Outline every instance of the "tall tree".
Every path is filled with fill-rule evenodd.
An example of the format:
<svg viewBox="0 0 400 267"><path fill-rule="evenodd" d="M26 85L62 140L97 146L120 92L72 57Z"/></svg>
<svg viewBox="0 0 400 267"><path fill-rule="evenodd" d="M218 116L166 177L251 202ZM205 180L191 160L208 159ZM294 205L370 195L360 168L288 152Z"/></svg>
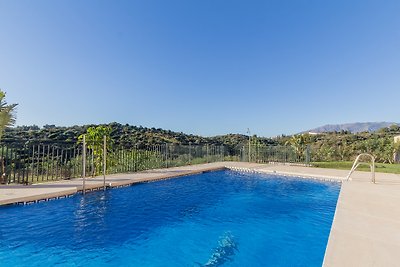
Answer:
<svg viewBox="0 0 400 267"><path fill-rule="evenodd" d="M82 142L84 135L86 136L87 148L91 150L93 158L94 169L92 171L92 177L100 173L103 162L103 145L104 147L103 140L104 136L106 136L107 143L106 144L106 149L111 150L112 141L111 138L111 134L112 128L107 126L100 126L94 127L89 127L86 132L86 134L82 134L78 138L78 142Z"/></svg>
<svg viewBox="0 0 400 267"><path fill-rule="evenodd" d="M13 126L11 125L15 124L16 118L16 106L19 104L8 104L5 99L6 93L4 92L0 89L0 140L6 127Z"/></svg>

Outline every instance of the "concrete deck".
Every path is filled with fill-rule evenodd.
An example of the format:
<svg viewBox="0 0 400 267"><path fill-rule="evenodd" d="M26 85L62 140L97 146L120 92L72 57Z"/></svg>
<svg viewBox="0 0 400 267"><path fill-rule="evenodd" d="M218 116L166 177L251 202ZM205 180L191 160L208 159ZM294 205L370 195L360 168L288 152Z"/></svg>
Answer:
<svg viewBox="0 0 400 267"><path fill-rule="evenodd" d="M372 184L370 173L366 172L354 172L352 181L344 181L348 171L297 166L230 162L214 163L147 171L138 173L113 175L107 176L106 183L108 187L115 187L156 180L165 179L226 168L265 173L274 173L284 175L343 181L324 259L324 266L400 266L400 209L400 175L379 173L376 174L376 184ZM16 203L26 203L67 196L82 190L82 179L72 179L74 180L63 181L27 186L0 186L0 205ZM103 181L102 177L86 179L86 189L94 190L103 188Z"/></svg>

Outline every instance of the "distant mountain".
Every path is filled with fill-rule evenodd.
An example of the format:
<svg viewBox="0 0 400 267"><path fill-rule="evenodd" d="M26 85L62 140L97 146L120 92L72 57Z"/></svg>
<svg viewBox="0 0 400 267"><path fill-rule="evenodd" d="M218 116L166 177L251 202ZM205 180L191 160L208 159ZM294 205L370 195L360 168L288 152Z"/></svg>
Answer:
<svg viewBox="0 0 400 267"><path fill-rule="evenodd" d="M364 122L366 123L356 122L358 123L336 124L330 124L306 131L307 132L319 133L328 132L333 132L348 131L353 133L364 132L374 132L382 128L390 127L392 125L400 125L399 123L389 122Z"/></svg>

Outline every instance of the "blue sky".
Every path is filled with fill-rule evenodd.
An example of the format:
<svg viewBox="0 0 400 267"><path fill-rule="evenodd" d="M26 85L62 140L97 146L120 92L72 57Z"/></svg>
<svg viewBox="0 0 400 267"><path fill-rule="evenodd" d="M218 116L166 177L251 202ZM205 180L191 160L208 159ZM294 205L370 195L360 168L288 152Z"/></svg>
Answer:
<svg viewBox="0 0 400 267"><path fill-rule="evenodd" d="M287 1L188 0L96 1L53 0L43 1L0 0L0 88L6 91L8 102L19 103L17 125L46 124L67 125L114 122L168 129L209 136L228 133L246 133L247 128L259 136L273 136L284 133L289 134L330 123L343 123L361 121L400 121L400 1L299 0Z"/></svg>

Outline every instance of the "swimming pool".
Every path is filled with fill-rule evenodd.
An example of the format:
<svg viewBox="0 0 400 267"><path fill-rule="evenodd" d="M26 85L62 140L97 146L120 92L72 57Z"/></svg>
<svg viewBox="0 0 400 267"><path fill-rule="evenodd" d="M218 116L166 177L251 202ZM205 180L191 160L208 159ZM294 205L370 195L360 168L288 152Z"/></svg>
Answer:
<svg viewBox="0 0 400 267"><path fill-rule="evenodd" d="M219 171L136 185L118 189L90 193L84 196L78 195L68 198L24 206L0 207L0 266L207 266L321 266L333 218L340 187L339 183L323 182L305 179L256 174L248 174L230 171Z"/></svg>

